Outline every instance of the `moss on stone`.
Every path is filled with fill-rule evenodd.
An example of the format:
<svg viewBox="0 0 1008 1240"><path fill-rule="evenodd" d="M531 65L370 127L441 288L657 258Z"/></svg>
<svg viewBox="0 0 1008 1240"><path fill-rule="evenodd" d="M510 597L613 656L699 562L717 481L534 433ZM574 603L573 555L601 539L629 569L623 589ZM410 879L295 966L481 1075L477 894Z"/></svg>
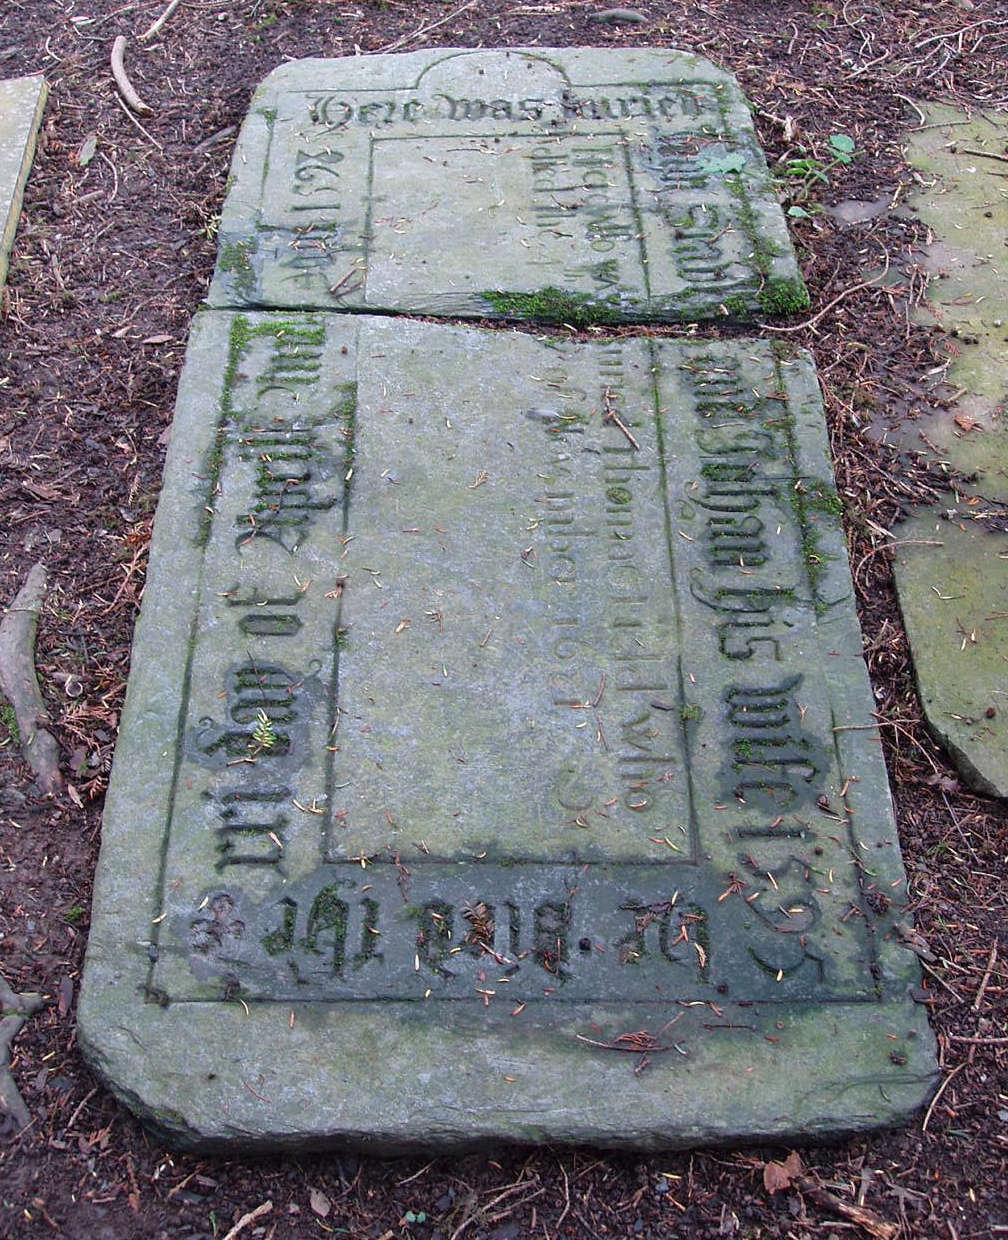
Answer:
<svg viewBox="0 0 1008 1240"><path fill-rule="evenodd" d="M357 382L349 382L339 386L340 399L334 411L335 417L342 425L342 431L345 441L344 468L344 479L348 489L355 456L355 447L357 400Z"/></svg>
<svg viewBox="0 0 1008 1240"><path fill-rule="evenodd" d="M776 315L791 315L800 313L809 308L810 299L803 283L798 279L775 277L768 280L758 295L759 305L765 313Z"/></svg>
<svg viewBox="0 0 1008 1240"><path fill-rule="evenodd" d="M551 285L533 292L507 291L499 290L482 292L481 295L498 315L508 318L549 323L565 323L578 327L594 324L611 324L621 321L618 300L615 296L600 300L587 294L569 294Z"/></svg>
<svg viewBox="0 0 1008 1240"><path fill-rule="evenodd" d="M810 584L815 592L827 561L834 558L822 551L819 530L815 523L815 515L841 516L843 509L842 502L836 494L817 486L816 490L809 490L797 483L789 492L791 502L801 534L802 554Z"/></svg>
<svg viewBox="0 0 1008 1240"><path fill-rule="evenodd" d="M218 253L218 270L233 275L236 291L246 297L250 297L255 287L255 275L252 262L252 255L256 253L258 247L255 239L222 243Z"/></svg>

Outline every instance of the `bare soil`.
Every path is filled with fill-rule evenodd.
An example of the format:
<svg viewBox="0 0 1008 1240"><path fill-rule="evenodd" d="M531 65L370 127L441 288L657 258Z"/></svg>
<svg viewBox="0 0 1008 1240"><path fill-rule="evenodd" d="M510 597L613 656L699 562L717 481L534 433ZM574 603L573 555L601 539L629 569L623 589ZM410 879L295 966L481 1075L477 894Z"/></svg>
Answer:
<svg viewBox="0 0 1008 1240"><path fill-rule="evenodd" d="M183 0L154 38L139 42L167 0L4 0L0 12L0 76L44 72L52 89L0 316L0 601L8 605L38 560L51 574L36 645L40 677L61 750L66 793L42 798L0 713L0 972L15 992L40 991L46 1004L11 1041L12 1075L32 1117L25 1132L0 1118L0 1233L14 1238L47 1235L96 1239L349 1236L363 1240L512 1240L516 1237L877 1237L964 1240L1008 1233L1008 1039L1005 948L1006 807L969 794L923 729L883 535L914 502L970 495L969 480L952 478L923 453L898 453L879 431L945 409L943 339L914 325L908 309L927 297L927 275L914 257L920 231L911 216L889 213L844 229L815 205L851 198L899 203L913 177L902 158L899 135L918 122L911 100L950 97L978 109L1008 107L1008 5L991 0L650 3L633 5L644 20L595 20L605 0L323 3L319 0ZM456 45L669 45L702 53L741 78L771 163L806 156L827 164L830 135L850 134L860 155L805 191L791 177L785 189L809 213L792 221L813 307L786 335L812 349L823 386L865 637L923 957L922 991L940 1041L941 1091L909 1130L794 1151L754 1148L637 1157L555 1149L503 1149L493 1155L386 1161L341 1155L227 1161L199 1159L162 1149L91 1076L75 1049L75 1002L88 926L91 882L163 454L190 319L207 291L231 147L256 83L285 58ZM108 66L116 35L128 36L127 71L153 114L138 121L120 105Z"/></svg>

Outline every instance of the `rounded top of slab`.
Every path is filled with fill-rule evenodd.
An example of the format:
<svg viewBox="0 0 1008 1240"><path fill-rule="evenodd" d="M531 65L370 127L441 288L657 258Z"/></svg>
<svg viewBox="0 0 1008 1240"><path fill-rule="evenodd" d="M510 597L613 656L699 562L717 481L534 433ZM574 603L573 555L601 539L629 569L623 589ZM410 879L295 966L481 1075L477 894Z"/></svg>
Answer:
<svg viewBox="0 0 1008 1240"><path fill-rule="evenodd" d="M210 300L214 306L323 309L575 323L730 320L793 312L808 304L782 213L741 91L731 76L700 57L674 50L557 48L443 49L291 62L273 71L260 87L242 128L219 232L219 258ZM486 253L494 254L493 274L487 274Z"/></svg>
<svg viewBox="0 0 1008 1240"><path fill-rule="evenodd" d="M460 78L483 78L482 95L496 79L510 94L516 88L515 73L523 70L522 85L531 68L533 78L544 70L579 85L652 80L662 78L697 77L737 89L734 77L703 57L676 49L603 49L571 47L517 47L501 49L443 47L419 51L334 58L313 57L287 62L272 71L262 82L256 99L273 90L323 88L409 89L423 84L429 88L432 73L456 84Z"/></svg>

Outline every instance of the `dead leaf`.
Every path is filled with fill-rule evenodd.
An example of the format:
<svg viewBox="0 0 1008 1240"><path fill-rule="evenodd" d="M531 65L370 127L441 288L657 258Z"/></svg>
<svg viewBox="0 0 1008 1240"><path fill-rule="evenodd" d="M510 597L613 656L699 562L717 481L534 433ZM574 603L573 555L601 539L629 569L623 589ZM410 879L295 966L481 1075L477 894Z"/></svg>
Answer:
<svg viewBox="0 0 1008 1240"><path fill-rule="evenodd" d="M322 1218L327 1218L332 1208L330 1199L322 1192L315 1188L311 1188L309 1196L309 1201L311 1209Z"/></svg>
<svg viewBox="0 0 1008 1240"><path fill-rule="evenodd" d="M983 428L976 419L968 415L962 414L954 416L954 422L965 432L969 432L973 430L983 430Z"/></svg>
<svg viewBox="0 0 1008 1240"><path fill-rule="evenodd" d="M98 137L96 133L92 132L86 136L78 149L76 157L78 165L83 168L88 166L94 157L98 146Z"/></svg>
<svg viewBox="0 0 1008 1240"><path fill-rule="evenodd" d="M35 482L21 481L21 487L36 499L50 502L59 501L65 498L64 494L58 487L43 481Z"/></svg>
<svg viewBox="0 0 1008 1240"><path fill-rule="evenodd" d="M803 1172L803 1165L799 1155L796 1151L792 1151L783 1163L775 1162L768 1162L764 1164L763 1177L765 1187L770 1194L791 1188L794 1180Z"/></svg>
<svg viewBox="0 0 1008 1240"><path fill-rule="evenodd" d="M960 789L960 784L957 778L939 773L935 773L927 778L925 782L929 785L935 787L944 792L949 793L957 793Z"/></svg>
<svg viewBox="0 0 1008 1240"><path fill-rule="evenodd" d="M65 1016L72 1006L74 988L72 978L65 977L60 980L58 999L58 1010L60 1017Z"/></svg>

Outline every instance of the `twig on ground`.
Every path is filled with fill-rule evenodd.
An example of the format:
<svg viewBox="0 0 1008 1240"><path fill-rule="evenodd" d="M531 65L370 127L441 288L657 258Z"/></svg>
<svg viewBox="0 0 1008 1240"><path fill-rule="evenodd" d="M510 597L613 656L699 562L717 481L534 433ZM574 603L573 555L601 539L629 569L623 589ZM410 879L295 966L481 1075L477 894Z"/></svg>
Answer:
<svg viewBox="0 0 1008 1240"><path fill-rule="evenodd" d="M115 101L120 108L133 124L159 151L163 153L164 149L163 145L146 129L120 99L116 96Z"/></svg>
<svg viewBox="0 0 1008 1240"><path fill-rule="evenodd" d="M624 435L635 450L639 450L640 445L627 426L619 417L612 405L612 399L610 387L605 388L605 401L606 411L602 421L613 423Z"/></svg>
<svg viewBox="0 0 1008 1240"><path fill-rule="evenodd" d="M975 149L967 148L961 148L963 154L995 160L1008 163L1008 155Z"/></svg>
<svg viewBox="0 0 1008 1240"><path fill-rule="evenodd" d="M251 1211L242 1216L234 1226L224 1236L223 1240L234 1240L243 1230L254 1222L272 1212L273 1204L271 1200L267 1200Z"/></svg>
<svg viewBox="0 0 1008 1240"><path fill-rule="evenodd" d="M944 546L944 541L932 539L895 539L890 532L886 534L892 541L872 547L859 561L852 574L855 582L866 563L877 553L889 551L900 546Z"/></svg>
<svg viewBox="0 0 1008 1240"><path fill-rule="evenodd" d="M26 581L0 623L0 689L13 707L21 740L21 750L36 776L43 793L47 795L61 791L63 782L59 769L59 751L57 743L47 726L51 721L40 691L34 661L34 648L39 614L46 587L46 572L43 563L35 563Z"/></svg>
<svg viewBox="0 0 1008 1240"><path fill-rule="evenodd" d="M927 1128L936 1105L948 1086L955 1077L967 1065L964 1061L952 1069L941 1085L932 1099L922 1122L921 1132L926 1132Z"/></svg>
<svg viewBox="0 0 1008 1240"><path fill-rule="evenodd" d="M922 126L926 124L926 115L914 101L907 96L898 92L894 92L896 98L898 98L909 105L918 115Z"/></svg>
<svg viewBox="0 0 1008 1240"><path fill-rule="evenodd" d="M813 316L802 323L792 326L776 326L761 322L759 326L765 330L780 333L788 333L806 330L814 326L837 304L849 296L864 289L877 286L880 280L862 281L844 290Z"/></svg>
<svg viewBox="0 0 1008 1240"><path fill-rule="evenodd" d="M148 547L144 545L135 551L130 564L126 569L124 580L120 585L113 599L98 615L105 616L113 612L117 606L136 570L138 565L147 553Z"/></svg>
<svg viewBox="0 0 1008 1240"><path fill-rule="evenodd" d="M80 1113L93 1096L99 1091L97 1086L91 1089L78 1104L64 1128L67 1132L71 1131Z"/></svg>
<svg viewBox="0 0 1008 1240"><path fill-rule="evenodd" d="M144 42L152 38L157 35L173 14L180 4L181 0L171 0L167 7L151 26L143 33L139 37L139 42Z"/></svg>
<svg viewBox="0 0 1008 1240"><path fill-rule="evenodd" d="M991 947L988 961L985 972L977 992L973 1005L973 1010L978 1012L982 1004L985 991L989 983L992 972L997 959L998 945L996 938Z"/></svg>
<svg viewBox="0 0 1008 1240"><path fill-rule="evenodd" d="M856 1224L878 1240L894 1240L900 1230L900 1226L886 1221L872 1211L844 1200L822 1186L818 1181L807 1175L800 1175L793 1182L798 1189L820 1206Z"/></svg>
<svg viewBox="0 0 1008 1240"><path fill-rule="evenodd" d="M423 23L410 33L397 40L378 49L382 53L396 51L414 39L450 21L475 5L478 0L468 0L463 5L435 21L427 23Z"/></svg>
<svg viewBox="0 0 1008 1240"><path fill-rule="evenodd" d="M562 1212L556 1222L555 1227L556 1232L559 1234L560 1226L571 1209L571 1204L569 1178L565 1168L561 1159L558 1157L558 1162L563 1178L564 1184L565 1204Z"/></svg>
<svg viewBox="0 0 1008 1240"><path fill-rule="evenodd" d="M133 86L125 70L124 58L127 41L125 36L119 34L113 42L110 61L112 74L117 88L124 101L132 111L139 115L153 115L155 111L143 101Z"/></svg>

